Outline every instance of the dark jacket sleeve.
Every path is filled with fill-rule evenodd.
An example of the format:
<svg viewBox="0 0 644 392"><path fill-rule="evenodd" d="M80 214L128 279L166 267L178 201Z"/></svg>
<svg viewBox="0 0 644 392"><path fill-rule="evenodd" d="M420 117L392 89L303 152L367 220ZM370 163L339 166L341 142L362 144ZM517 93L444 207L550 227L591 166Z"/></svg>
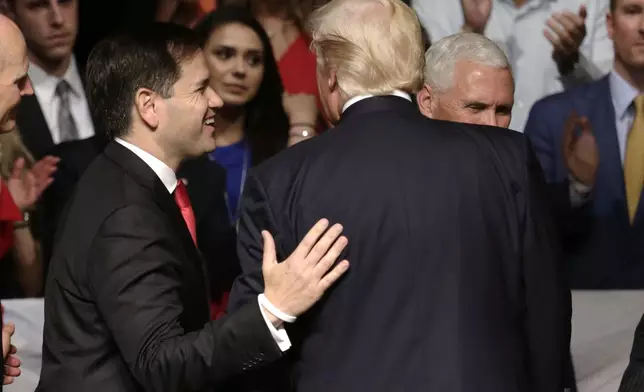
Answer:
<svg viewBox="0 0 644 392"><path fill-rule="evenodd" d="M277 225L269 204L267 193L258 178L251 172L248 176L241 208L238 230L238 253L242 271L241 275L235 281L229 300L228 312L234 312L246 305L264 291L264 284L262 272L263 240L261 236L261 230L267 230L274 236L279 260L284 260L286 256L284 245L289 234ZM251 377L237 380L236 389L244 391L273 391L278 392L290 390L290 352L280 360L252 373ZM287 329L293 344L292 330Z"/></svg>
<svg viewBox="0 0 644 392"><path fill-rule="evenodd" d="M172 231L159 215L143 207L131 205L114 211L103 224L92 245L91 254L96 255L88 267L89 288L119 350L134 377L149 391L203 390L231 377L277 359L282 355L266 325L256 301L249 301L227 317L206 323L201 330L185 333L179 322L183 309L180 298L182 265L187 258L177 241L172 239Z"/></svg>
<svg viewBox="0 0 644 392"><path fill-rule="evenodd" d="M644 315L642 317L635 332L634 340L629 363L624 374L619 388L619 392L639 392L644 391Z"/></svg>
<svg viewBox="0 0 644 392"><path fill-rule="evenodd" d="M540 166L533 153L530 145L526 141L525 146L526 166L524 184L518 195L522 228L522 238L523 281L525 300L525 322L526 340L529 348L528 369L533 391L562 391L566 385L565 370L569 362L571 303L570 293L565 284L562 271L561 248L555 232L550 210L546 203L548 192Z"/></svg>

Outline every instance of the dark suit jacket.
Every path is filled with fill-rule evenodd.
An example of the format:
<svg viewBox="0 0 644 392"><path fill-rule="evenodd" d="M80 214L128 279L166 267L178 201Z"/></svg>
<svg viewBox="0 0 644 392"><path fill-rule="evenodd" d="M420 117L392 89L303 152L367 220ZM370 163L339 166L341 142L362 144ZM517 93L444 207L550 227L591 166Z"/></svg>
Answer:
<svg viewBox="0 0 644 392"><path fill-rule="evenodd" d="M619 390L619 392L639 392L644 391L644 317L643 315L635 331L634 341L630 357L630 362L625 371Z"/></svg>
<svg viewBox="0 0 644 392"><path fill-rule="evenodd" d="M243 273L232 288L230 310L240 309L264 288L261 272L262 228L274 233L281 260L290 254L312 225L322 217L343 224L350 244L344 256L352 263L348 272L320 304L287 329L293 341L290 383L299 392L398 391L487 392L561 391L569 341L570 298L560 278L557 241L553 239L548 212L543 202L543 178L524 136L512 131L430 120L420 115L414 105L399 97L373 97L354 104L343 115L338 125L320 136L286 150L253 171L248 179L239 228L239 250Z"/></svg>
<svg viewBox="0 0 644 392"><path fill-rule="evenodd" d="M204 265L172 196L152 170L134 154L116 143L111 143L87 170L80 182L62 222L46 288L43 360L39 391L196 391L211 390L216 383L260 364L280 357L281 353L266 326L256 300L222 320L210 322Z"/></svg>
<svg viewBox="0 0 644 392"><path fill-rule="evenodd" d="M629 222L625 192L624 177L617 136L614 108L609 87L609 77L573 88L562 93L547 97L537 102L532 109L525 131L532 144L545 174L547 182L562 191L558 193L562 201L554 201L559 205L568 204L569 213L564 223L566 236L563 242L570 284L573 289L644 289L644 209L641 203L633 226ZM578 209L572 210L569 203L568 178L569 172L565 164L562 151L562 138L565 121L574 110L578 115L588 117L597 142L600 162L595 185L588 202Z"/></svg>
<svg viewBox="0 0 644 392"><path fill-rule="evenodd" d="M219 300L223 292L229 291L235 277L240 273L240 269L235 247L236 239L236 232L229 222L224 196L225 184L225 170L205 156L200 158L184 162L178 172L178 177L187 179L188 183L187 187L197 221L198 248L207 262L211 300ZM103 150L108 142L98 135L88 139L63 143L56 146L47 153L61 158L57 171L54 175L54 181L43 195L41 206L42 215L41 244L45 274L53 252L56 229L65 206L71 197L79 180L87 168Z"/></svg>
<svg viewBox="0 0 644 392"><path fill-rule="evenodd" d="M53 148L54 143L42 110L38 101L34 94L29 96L24 96L18 106L17 119L17 123L23 142L27 148L33 155L36 160L38 160L46 155L48 151Z"/></svg>

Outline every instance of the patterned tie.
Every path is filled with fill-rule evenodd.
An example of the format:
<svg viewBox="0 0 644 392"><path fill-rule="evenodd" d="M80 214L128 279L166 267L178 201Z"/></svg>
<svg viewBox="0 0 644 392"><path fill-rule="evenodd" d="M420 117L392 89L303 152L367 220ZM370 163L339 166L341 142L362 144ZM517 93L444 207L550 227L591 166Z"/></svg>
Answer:
<svg viewBox="0 0 644 392"><path fill-rule="evenodd" d="M195 246L197 246L196 228L196 221L193 209L192 208L187 189L183 182L179 180L176 188L174 194L175 201L180 209L181 213L194 242Z"/></svg>
<svg viewBox="0 0 644 392"><path fill-rule="evenodd" d="M633 223L637 210L644 181L644 96L639 96L634 100L635 108L635 119L628 135L627 142L624 166L625 185L630 222Z"/></svg>
<svg viewBox="0 0 644 392"><path fill-rule="evenodd" d="M71 87L65 80L61 80L56 87L56 94L59 98L60 102L58 113L58 125L60 133L60 142L76 140L80 137L73 117L70 110L69 96L71 91Z"/></svg>

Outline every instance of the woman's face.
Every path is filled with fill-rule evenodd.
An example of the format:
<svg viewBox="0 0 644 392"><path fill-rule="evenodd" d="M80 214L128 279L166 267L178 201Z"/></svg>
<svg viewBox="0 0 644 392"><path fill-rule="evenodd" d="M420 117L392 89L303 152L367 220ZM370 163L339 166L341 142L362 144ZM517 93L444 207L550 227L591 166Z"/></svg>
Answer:
<svg viewBox="0 0 644 392"><path fill-rule="evenodd" d="M260 38L251 28L239 23L230 23L214 29L205 45L206 62L210 72L210 85L221 98L226 106L243 106L255 97L262 81L264 73L264 49Z"/></svg>

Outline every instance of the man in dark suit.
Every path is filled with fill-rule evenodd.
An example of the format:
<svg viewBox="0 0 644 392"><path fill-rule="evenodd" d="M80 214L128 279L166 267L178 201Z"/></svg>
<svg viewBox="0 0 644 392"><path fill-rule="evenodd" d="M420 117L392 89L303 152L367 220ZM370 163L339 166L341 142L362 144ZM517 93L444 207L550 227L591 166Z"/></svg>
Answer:
<svg viewBox="0 0 644 392"><path fill-rule="evenodd" d="M236 232L230 225L224 196L225 184L225 170L214 162L208 159L207 154L200 157L183 162L177 173L177 177L185 179L187 190L195 212L197 231L198 247L206 263L208 274L211 300L223 307L224 296L230 289L235 278L240 272L239 264L236 253ZM45 277L54 247L56 230L65 206L70 199L83 173L100 154L109 142L102 132L90 138L58 144L48 153L61 159L52 183L43 195L41 205L41 250Z"/></svg>
<svg viewBox="0 0 644 392"><path fill-rule="evenodd" d="M618 392L640 392L644 390L644 315L638 325L634 334L634 341L630 357L630 361L623 376Z"/></svg>
<svg viewBox="0 0 644 392"><path fill-rule="evenodd" d="M195 33L181 26L157 25L144 26L133 35L121 34L98 45L88 61L88 91L93 112L112 141L83 175L62 218L46 287L42 370L38 391L206 391L233 376L280 358L291 345L282 322L291 322L315 303L349 266L346 260L332 267L346 244L338 224L327 230L329 221L319 221L299 248L282 263L277 264L272 237L264 231L264 279L268 282L265 291L246 306L220 320L210 322L203 260L196 249L196 220L184 182L177 179L176 170L186 158L200 156L214 148L214 110L223 103L208 85L209 73Z"/></svg>
<svg viewBox="0 0 644 392"><path fill-rule="evenodd" d="M563 93L547 97L536 103L532 109L525 133L531 140L548 182L555 188L563 189L554 203L562 207L565 257L571 288L576 289L644 289L644 209L641 202L644 177L644 158L644 102L641 97L644 86L644 54L639 48L642 33L639 23L633 23L634 18L644 22L644 0L617 0L612 2L607 21L608 31L614 43L615 58L613 71L601 80L571 89Z"/></svg>
<svg viewBox="0 0 644 392"><path fill-rule="evenodd" d="M18 127L24 144L37 160L42 158L55 145L62 142L87 138L95 134L94 124L89 110L82 75L83 63L76 62L73 51L78 29L78 0L52 0L35 2L30 0L8 0L8 14L21 29L26 39L29 50L29 76L33 85L34 94L24 99L19 106L17 118Z"/></svg>
<svg viewBox="0 0 644 392"><path fill-rule="evenodd" d="M334 0L312 15L312 37L319 63L318 78L323 105L336 128L286 150L249 174L239 227L240 257L243 273L232 288L229 310L238 310L262 291L260 231L266 229L276 234L278 254L288 255L305 234L305 228L324 215L342 222L351 241L345 254L351 261L352 269L322 302L288 331L294 339L286 381L275 390L320 391L429 391L470 392L563 391L570 332L570 299L561 278L558 245L553 237L540 169L523 135L503 129L425 119L411 102L410 93L422 88L423 54L419 22L411 9L397 0Z"/></svg>

